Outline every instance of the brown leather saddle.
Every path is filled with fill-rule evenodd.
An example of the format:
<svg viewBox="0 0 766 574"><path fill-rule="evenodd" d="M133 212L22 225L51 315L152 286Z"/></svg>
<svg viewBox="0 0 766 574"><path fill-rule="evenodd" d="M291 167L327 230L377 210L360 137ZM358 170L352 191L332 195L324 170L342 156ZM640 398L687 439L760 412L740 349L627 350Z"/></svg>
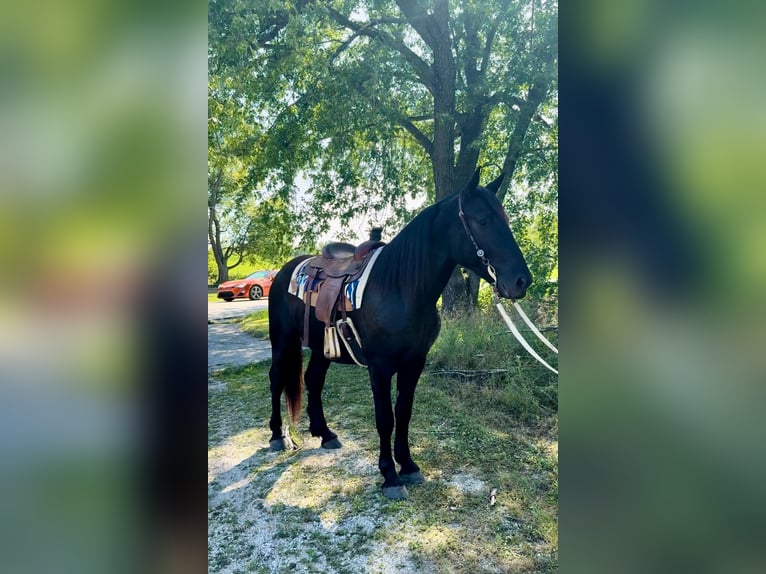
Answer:
<svg viewBox="0 0 766 574"><path fill-rule="evenodd" d="M360 278L370 260L372 252L386 243L378 240L368 240L357 246L347 243L330 243L323 248L321 254L308 260L302 271L308 278L307 285L303 298L306 308L304 319L303 345L309 347L309 306L314 306L317 319L325 323L325 356L332 359L340 356L340 348L337 337L338 330L347 344L352 344L351 355L359 363L357 352L361 355L361 343L352 322L346 313L351 310L351 303L347 299L345 286ZM339 313L341 318L337 319Z"/></svg>

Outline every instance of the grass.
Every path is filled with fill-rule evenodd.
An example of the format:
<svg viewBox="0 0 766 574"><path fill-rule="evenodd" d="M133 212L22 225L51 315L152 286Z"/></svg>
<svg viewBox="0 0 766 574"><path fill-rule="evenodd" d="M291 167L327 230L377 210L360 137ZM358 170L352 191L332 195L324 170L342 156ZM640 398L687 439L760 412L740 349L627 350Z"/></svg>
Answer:
<svg viewBox="0 0 766 574"><path fill-rule="evenodd" d="M443 319L442 330L428 357L427 370L434 374L445 371L474 371L465 375L455 375L467 381L481 381L480 388L502 404L511 414L525 422L532 423L556 412L558 405L558 378L526 353L512 336L494 308L484 311L478 311L470 316L457 319ZM526 339L539 349L545 348L523 330ZM538 313L528 311L529 316L542 325L546 318L536 317ZM505 372L482 375L482 371L496 371L497 369ZM552 354L546 351L542 355L547 358ZM554 336L552 343L558 344Z"/></svg>
<svg viewBox="0 0 766 574"><path fill-rule="evenodd" d="M268 319L268 309L263 309L250 314L241 321L240 325L243 331L254 337L261 339L267 339L269 335L268 330L269 326Z"/></svg>
<svg viewBox="0 0 766 574"><path fill-rule="evenodd" d="M375 572L391 568L406 572L552 572L557 570L557 379L528 361L490 315L478 315L470 320L444 321L442 335L429 356L428 366L416 393L410 436L413 454L428 482L410 489L410 499L392 503L378 492L382 479L377 470L378 441L367 374L360 367L333 365L328 373L323 400L328 423L345 445L338 451L322 451L318 439L310 437L305 412L296 428L304 441L301 450L277 454L268 451L270 403L268 388L268 362L215 373L216 390L209 391L209 423L211 572L228 569L258 572L282 571ZM456 378L434 374L445 369L484 369L501 367L507 372L483 378ZM250 332L262 332L268 321L262 311L248 318ZM496 505L489 506L490 490L497 489Z"/></svg>

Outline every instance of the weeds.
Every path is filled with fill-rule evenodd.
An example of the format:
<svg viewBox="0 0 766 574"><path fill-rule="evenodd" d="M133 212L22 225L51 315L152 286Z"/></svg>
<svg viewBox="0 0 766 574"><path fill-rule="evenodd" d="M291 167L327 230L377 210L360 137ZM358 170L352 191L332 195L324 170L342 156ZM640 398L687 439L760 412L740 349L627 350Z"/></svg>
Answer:
<svg viewBox="0 0 766 574"><path fill-rule="evenodd" d="M461 383L455 387L455 391L476 394L486 405L498 401L514 416L532 423L541 416L556 413L558 404L558 378L529 357L526 352L510 334L493 308L483 311L479 310L471 315L443 319L441 332L429 355L427 368L431 371L446 370L468 371L473 370L501 370L505 372L494 372L483 379L466 381L460 375L454 378ZM530 317L535 317L536 313L531 313Z"/></svg>

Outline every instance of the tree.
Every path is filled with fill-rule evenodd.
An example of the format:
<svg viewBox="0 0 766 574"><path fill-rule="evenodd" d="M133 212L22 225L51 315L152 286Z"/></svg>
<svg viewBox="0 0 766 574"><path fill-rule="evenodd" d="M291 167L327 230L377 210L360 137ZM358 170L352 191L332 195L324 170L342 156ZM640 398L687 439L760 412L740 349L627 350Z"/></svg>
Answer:
<svg viewBox="0 0 766 574"><path fill-rule="evenodd" d="M291 253L293 220L289 204L281 192L263 193L266 186L260 185L253 177L252 167L256 161L258 124L245 102L238 99L225 80L213 79L209 85L208 152L208 242L218 270L218 283L228 280L229 270L235 268L248 256L257 253L260 259L271 263L283 260Z"/></svg>
<svg viewBox="0 0 766 574"><path fill-rule="evenodd" d="M273 177L289 186L301 169L308 175L315 223L319 205L347 217L354 209L373 209L382 202L395 205L401 217L404 194L426 191L432 201L442 199L463 187L480 164L493 164L507 176L500 194L503 198L534 147L541 147L555 123L539 114L542 107L551 110L556 88L557 42L557 3L543 0L516 2L509 0L434 0L429 7L415 0L302 0L291 4L276 0L254 4L240 0L210 0L211 57L220 76L230 79L238 97L248 99L264 129L259 138L260 155L252 173L262 178ZM451 311L475 299L479 282L456 273L444 293L443 308Z"/></svg>

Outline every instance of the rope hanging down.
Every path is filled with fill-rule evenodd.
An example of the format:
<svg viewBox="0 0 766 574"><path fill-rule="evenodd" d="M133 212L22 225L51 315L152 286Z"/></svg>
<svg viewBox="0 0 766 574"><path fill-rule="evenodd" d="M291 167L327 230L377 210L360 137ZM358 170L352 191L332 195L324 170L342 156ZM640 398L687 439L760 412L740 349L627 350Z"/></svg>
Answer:
<svg viewBox="0 0 766 574"><path fill-rule="evenodd" d="M539 362L554 373L558 375L558 371L545 361L529 344L523 337L502 305L500 301L496 299L496 306L501 316L509 328L511 332L518 341L525 349L531 355ZM522 312L518 303L514 302L514 306L525 321L532 329L539 338L544 339L544 337L531 323L525 313ZM558 353L557 349L548 342L548 346Z"/></svg>
<svg viewBox="0 0 766 574"><path fill-rule="evenodd" d="M542 334L531 321L523 310L518 302L514 302L513 305L514 307L527 325L533 332L538 338L542 342L555 353L558 354L557 348L544 336Z"/></svg>

